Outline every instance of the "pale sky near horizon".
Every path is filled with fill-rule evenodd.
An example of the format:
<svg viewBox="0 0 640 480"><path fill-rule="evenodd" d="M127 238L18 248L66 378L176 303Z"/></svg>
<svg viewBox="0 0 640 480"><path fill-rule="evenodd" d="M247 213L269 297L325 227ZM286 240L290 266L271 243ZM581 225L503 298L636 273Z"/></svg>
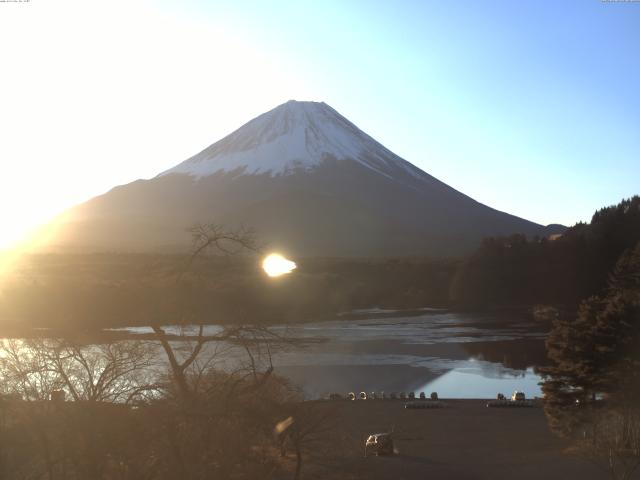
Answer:
<svg viewBox="0 0 640 480"><path fill-rule="evenodd" d="M594 210L640 192L640 2L588 1L320 1L78 1L32 0L28 2L0 2L1 73L0 78L0 216L0 247L6 246L34 227L73 205L138 178L150 178L194 154L260 114L290 99L325 101L392 151L448 184L487 205L543 224L588 221Z"/></svg>

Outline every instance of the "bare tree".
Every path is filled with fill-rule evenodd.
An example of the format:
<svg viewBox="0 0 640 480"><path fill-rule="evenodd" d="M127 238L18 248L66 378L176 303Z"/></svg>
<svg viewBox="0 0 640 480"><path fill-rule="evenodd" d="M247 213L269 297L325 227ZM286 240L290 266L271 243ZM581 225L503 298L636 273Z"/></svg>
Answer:
<svg viewBox="0 0 640 480"><path fill-rule="evenodd" d="M183 336L180 348L176 348L175 341L161 326L155 325L151 326L167 358L171 377L181 397L186 400L193 395L193 387L198 384L198 380L211 365L218 352L216 348L213 355L209 354L204 361L200 357L205 346L212 344L231 344L242 345L250 358L255 372L255 360L248 345L254 347L269 339L273 340L275 335L267 329L248 324L238 325L225 325L217 332L211 335L204 335L204 322L199 322L197 335ZM185 271L189 271L197 258L211 252L219 254L235 255L245 252L258 253L261 249L253 230L245 227L229 229L217 223L199 224L188 229L192 236L192 251ZM178 277L178 281L182 280L184 271ZM190 367L195 367L195 371L189 371ZM190 386L189 376L193 382ZM272 365L267 373L272 371Z"/></svg>
<svg viewBox="0 0 640 480"><path fill-rule="evenodd" d="M28 478L102 478L115 462L123 466L127 456L124 439L132 436L132 412L129 405L146 397L157 397L160 388L154 366L155 347L147 342L121 341L95 345L81 345L66 339L5 340L1 342L0 365L0 378L4 396L3 411L11 420L6 433L11 436L12 460L19 459L22 452L29 452L29 462L22 466L13 461L10 469ZM53 399L61 392L68 394L69 402Z"/></svg>
<svg viewBox="0 0 640 480"><path fill-rule="evenodd" d="M233 229L229 229L217 223L198 223L187 229L192 237L192 250L185 268L177 277L177 281L181 281L185 273L191 271L194 261L198 258L210 253L226 255L237 255L246 252L260 253L263 247L257 240L253 229L243 226Z"/></svg>
<svg viewBox="0 0 640 480"><path fill-rule="evenodd" d="M155 337L167 359L171 387L175 395L175 408L167 407L162 430L164 434L162 446L167 452L165 466L169 477L194 478L207 478L213 475L226 478L251 464L245 460L255 455L256 442L261 438L269 438L265 434L273 424L273 405L278 403L278 390L282 385L272 375L271 353L273 344L282 339L266 327L246 322L239 324L205 327L206 321L197 322L197 330L190 332L181 327L176 335L160 325L152 325ZM209 253L235 255L245 252L255 253L261 251L252 231L245 228L230 230L216 224L198 224L190 230L193 237L193 249L185 271L178 276L178 281L183 280L185 274L193 269L196 259ZM239 357L244 351L244 360Z"/></svg>
<svg viewBox="0 0 640 480"><path fill-rule="evenodd" d="M147 342L128 340L82 346L67 339L42 339L18 340L4 339L2 343L2 356L0 360L0 373L2 377L5 393L15 394L27 401L45 401L50 399L54 391L65 391L75 401L107 402L114 403L129 403L137 397L158 390L158 382L152 376L155 358L153 345Z"/></svg>
<svg viewBox="0 0 640 480"><path fill-rule="evenodd" d="M574 443L572 451L598 466L608 470L610 477L614 480L627 480L631 478L640 466L640 412L636 406L608 406L602 405L597 407L591 406L575 407L586 409L585 417L589 420L582 425L582 435Z"/></svg>
<svg viewBox="0 0 640 480"><path fill-rule="evenodd" d="M273 374L272 353L284 339L266 326L244 322L240 324L205 327L206 319L201 319L194 328L151 326L155 336L148 341L130 340L83 344L66 338L52 339L4 340L0 354L0 392L21 399L14 402L0 398L0 422L6 412L16 428L0 429L0 477L6 470L3 462L10 444L13 459L29 458L20 465L12 460L18 478L78 479L109 478L130 479L270 478L280 466L273 454L272 427L283 413L283 405L293 405L289 384ZM198 257L210 252L231 255L244 251L260 251L249 229L230 231L216 225L200 225L193 228L194 250L189 260L189 269ZM314 435L303 429L296 434L305 446ZM70 402L50 401L54 393L64 391Z"/></svg>

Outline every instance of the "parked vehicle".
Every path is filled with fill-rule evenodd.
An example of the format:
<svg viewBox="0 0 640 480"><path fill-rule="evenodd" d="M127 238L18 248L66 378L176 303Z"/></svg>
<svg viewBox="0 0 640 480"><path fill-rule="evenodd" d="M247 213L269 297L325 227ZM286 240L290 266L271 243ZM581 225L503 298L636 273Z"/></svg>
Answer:
<svg viewBox="0 0 640 480"><path fill-rule="evenodd" d="M521 392L516 390L512 395L511 400L514 401L525 401L526 399L524 392Z"/></svg>
<svg viewBox="0 0 640 480"><path fill-rule="evenodd" d="M394 445L392 435L391 433L378 433L369 435L365 443L365 456L371 453L375 454L377 456L386 454L390 455L394 453Z"/></svg>

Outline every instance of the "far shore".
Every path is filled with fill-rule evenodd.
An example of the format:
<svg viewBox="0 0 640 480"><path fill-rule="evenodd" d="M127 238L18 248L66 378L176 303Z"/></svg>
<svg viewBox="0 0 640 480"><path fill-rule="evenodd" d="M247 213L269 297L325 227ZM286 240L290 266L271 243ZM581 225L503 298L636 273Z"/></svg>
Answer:
<svg viewBox="0 0 640 480"><path fill-rule="evenodd" d="M545 320L534 319L531 312L534 306L508 306L485 308L464 308L440 305L411 308L386 308L374 307L342 312L327 316L315 318L309 318L294 322L282 323L259 323L260 326L268 327L282 325L300 325L336 321L346 321L403 317L415 317L431 313L492 314L501 317L515 315L532 320L542 328L548 327L550 323ZM14 321L0 326L0 338L28 338L63 337L90 338L94 341L110 341L131 339L142 340L152 340L158 337L153 333L128 332L128 328L152 327L152 324L128 325L115 324L83 330L80 325L71 325L67 327L48 326L25 326L20 322ZM216 325L233 327L235 323L202 322L202 325L209 326ZM180 339L184 340L186 336L167 333L166 338L176 340ZM201 325L194 323L184 326L191 327ZM166 323L159 326L168 326Z"/></svg>

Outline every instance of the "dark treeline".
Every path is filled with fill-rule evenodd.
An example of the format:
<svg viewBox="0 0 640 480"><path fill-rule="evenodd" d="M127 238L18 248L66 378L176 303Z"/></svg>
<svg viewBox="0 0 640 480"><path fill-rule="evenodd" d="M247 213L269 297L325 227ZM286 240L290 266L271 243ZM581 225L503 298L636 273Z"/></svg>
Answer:
<svg viewBox="0 0 640 480"><path fill-rule="evenodd" d="M140 254L62 254L34 255L24 258L19 269L3 284L0 299L0 314L4 328L26 326L70 328L93 328L175 323L277 323L328 319L341 312L372 307L409 309L426 306L450 306L466 308L527 307L537 304L563 306L573 312L581 300L602 290L616 261L622 253L640 241L640 196L596 212L589 224L576 224L557 239L530 238L520 235L485 239L476 251L465 259L432 259L416 257L368 259L322 258L295 259L298 265L294 274L277 278L268 278L260 267L261 256L250 254L229 256L200 256L191 264L188 256Z"/></svg>
<svg viewBox="0 0 640 480"><path fill-rule="evenodd" d="M298 266L294 274L277 278L268 278L260 266L261 257L255 255L199 257L190 265L187 256L125 254L33 255L25 258L20 269L3 286L0 302L0 316L5 327L12 325L19 329L21 325L76 329L80 326L89 329L114 326L187 323L220 323L224 324L290 322L331 318L341 312L369 307L414 308L428 305L443 306L448 304L449 284L459 262L452 260L432 260L417 258L391 259L296 259Z"/></svg>
<svg viewBox="0 0 640 480"><path fill-rule="evenodd" d="M580 223L570 228L561 237L554 239L538 238L528 239L521 235L485 239L477 251L461 264L451 284L451 300L458 305L481 307L491 306L544 304L563 305L573 309L581 300L599 292L605 287L610 274L617 260L624 251L633 247L640 239L640 197L635 196L616 205L597 210L589 224Z"/></svg>

